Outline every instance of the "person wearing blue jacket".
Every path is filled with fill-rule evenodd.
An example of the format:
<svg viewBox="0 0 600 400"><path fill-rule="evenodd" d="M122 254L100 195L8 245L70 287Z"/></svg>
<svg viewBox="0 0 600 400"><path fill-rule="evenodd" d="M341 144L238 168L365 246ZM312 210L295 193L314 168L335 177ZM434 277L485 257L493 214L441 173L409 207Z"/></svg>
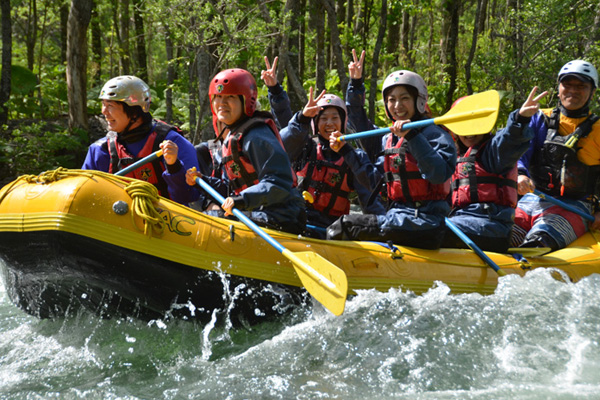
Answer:
<svg viewBox="0 0 600 400"><path fill-rule="evenodd" d="M543 109L532 117L530 125L535 135L528 150L520 159L518 165L518 187L521 198L517 205L513 235L513 245L524 247L548 247L554 250L564 248L591 229L600 229L600 188L600 117L591 112L590 107L599 84L598 72L590 62L583 60L571 60L564 65L557 74L558 103L555 108ZM530 192L536 189L582 211L581 212L594 215L595 221L590 224L578 214L555 204Z"/></svg>
<svg viewBox="0 0 600 400"><path fill-rule="evenodd" d="M390 133L384 136L381 142L383 154L379 155L375 164L381 181L385 182L387 190L388 211L382 215L351 215L343 216L327 228L327 238L335 239L391 241L402 245L432 249L439 248L444 236L445 218L451 209L446 199L450 192L450 179L455 169L457 154L451 135L439 126L433 125L418 129L403 130L403 126L409 122L428 118L427 103L428 94L426 84L420 76L412 71L402 70L392 72L383 83L382 93L386 114L393 122ZM348 109L350 120L358 130L374 125L367 118L365 112L352 107ZM350 92L346 102L351 104L357 101L351 97L357 93Z"/></svg>
<svg viewBox="0 0 600 400"><path fill-rule="evenodd" d="M289 96L280 83L278 82L276 70L277 69L278 57L275 57L272 66L270 63L267 56L264 57L266 69L261 71L261 77L268 89L268 97L271 108L271 111L280 130L281 129L285 128L293 116Z"/></svg>
<svg viewBox="0 0 600 400"><path fill-rule="evenodd" d="M350 123L357 133L372 130L379 128L371 122L367 116L365 108L365 89L363 75L363 68L366 51L362 50L360 58L357 57L355 49L352 49L353 60L348 65L350 79L348 83L345 99L348 112L350 116ZM357 140L358 146L365 151L372 163L375 163L383 150L381 136L369 136Z"/></svg>
<svg viewBox="0 0 600 400"><path fill-rule="evenodd" d="M517 189L517 162L529 147L529 143L533 136L533 132L529 127L530 118L539 110L539 100L547 95L547 91L535 97L538 88L534 87L521 108L512 112L509 116L506 126L494 135L490 134L476 135L456 135L456 142L459 156L455 172L452 179L452 210L448 218L481 249L498 252L506 252L510 246L511 233L514 222L515 210L518 198ZM451 232L447 232L442 247L468 248L463 241ZM457 104L464 98L460 98L453 105Z"/></svg>
<svg viewBox="0 0 600 400"><path fill-rule="evenodd" d="M307 221L310 226L325 228L341 216L350 213L351 193L355 191L362 211L366 213L384 213L385 209L379 200L370 196L377 181L374 177L375 171L365 152L347 145L339 153L330 148L329 137L335 132L345 133L347 125L347 111L344 101L336 95L322 93L315 99L311 88L308 102L302 111L297 112L281 132L282 141L292 162L292 166L298 177L299 189L307 194ZM319 237L325 237L324 229L308 229L309 234ZM370 182L370 186L365 186L362 182Z"/></svg>
<svg viewBox="0 0 600 400"><path fill-rule="evenodd" d="M144 165L128 175L154 184L161 195L185 205L197 197L197 191L186 184L185 173L188 168L199 167L194 146L174 127L153 119L149 111L151 99L149 86L136 76L118 76L107 81L100 93L99 97L102 101L102 112L108 124L109 131L107 135L89 146L82 168L114 173L162 148L163 154L162 158Z"/></svg>
<svg viewBox="0 0 600 400"><path fill-rule="evenodd" d="M209 94L214 127L217 139L222 140L221 150L223 174L222 180L227 182L230 194L221 206L227 216L231 215L234 207L244 212L255 222L260 225L293 233L303 233L306 222L306 216L304 200L295 186L295 179L290 162L271 114L257 110L257 87L254 78L248 71L241 69L228 69L218 73L211 81L209 88ZM190 178L203 175L198 171L188 171ZM192 178L187 183L193 183Z"/></svg>

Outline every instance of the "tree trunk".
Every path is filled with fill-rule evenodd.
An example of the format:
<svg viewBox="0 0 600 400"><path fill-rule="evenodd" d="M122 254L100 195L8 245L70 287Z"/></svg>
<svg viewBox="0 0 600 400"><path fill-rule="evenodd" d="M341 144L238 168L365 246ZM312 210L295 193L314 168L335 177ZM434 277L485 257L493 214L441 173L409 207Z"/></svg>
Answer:
<svg viewBox="0 0 600 400"><path fill-rule="evenodd" d="M303 18L299 28L299 33L298 56L298 63L297 70L299 78L304 82L305 74L305 46L306 28L306 24ZM300 10L306 10L306 4L307 0L300 0Z"/></svg>
<svg viewBox="0 0 600 400"><path fill-rule="evenodd" d="M393 66L398 65L399 60L406 51L398 46L401 42L401 38L400 29L402 24L400 20L399 16L403 14L403 10L400 10L400 3L392 3L391 6L389 18L388 31L386 43L386 52L394 57L388 62ZM388 70L389 68L386 64L385 69Z"/></svg>
<svg viewBox="0 0 600 400"><path fill-rule="evenodd" d="M99 84L102 72L102 38L102 32L100 26L98 11L98 5L95 1L93 4L91 24L92 46L92 58L93 64L92 68L93 72L93 84L95 85Z"/></svg>
<svg viewBox="0 0 600 400"><path fill-rule="evenodd" d="M39 50L38 55L38 64L37 83L41 82L43 73L44 65L43 61L44 59L44 54L46 34L47 21L48 13L48 5L44 3L44 8L42 18ZM45 112L43 99L42 96L42 86L37 84L38 101L40 113L40 118L44 119Z"/></svg>
<svg viewBox="0 0 600 400"><path fill-rule="evenodd" d="M411 58L412 58L409 53L409 43L411 31L411 26L410 22L411 20L409 12L405 8L402 12L401 35L401 42L402 54L401 61L409 63L407 64L412 65Z"/></svg>
<svg viewBox="0 0 600 400"><path fill-rule="evenodd" d="M199 139L204 140L215 139L215 134L212 126L212 122L209 124L208 129L203 129L202 122L205 120L204 115L211 115L208 93L209 89L210 79L214 73L211 69L211 54L205 46L201 46L197 51L196 55L196 59L198 82L198 121L192 141L195 145Z"/></svg>
<svg viewBox="0 0 600 400"><path fill-rule="evenodd" d="M450 17L448 35L446 43L446 49L445 53L447 57L446 63L444 65L444 71L450 84L446 96L446 104L445 108L449 109L454 100L454 93L456 89L457 68L456 63L456 48L458 44L459 12L459 0L449 0L446 4L445 10Z"/></svg>
<svg viewBox="0 0 600 400"><path fill-rule="evenodd" d="M346 66L344 62L343 52L337 22L337 16L334 3L330 0L321 0L323 6L327 12L330 32L332 54L335 61L335 65L340 82L340 88L343 93L348 85L348 79L346 71Z"/></svg>
<svg viewBox="0 0 600 400"><path fill-rule="evenodd" d="M118 13L115 17L118 19L120 28L117 32L121 31L117 38L120 49L120 56L121 74L126 75L131 74L130 38L129 31L130 22L129 11L129 0L120 0L120 18L118 18Z"/></svg>
<svg viewBox="0 0 600 400"><path fill-rule="evenodd" d="M67 58L66 57L66 52L67 46L66 42L67 34L67 27L69 12L69 3L63 3L60 7L60 30L61 34L60 37L61 42L60 43L61 55L60 59L63 66L66 62Z"/></svg>
<svg viewBox="0 0 600 400"><path fill-rule="evenodd" d="M473 61L476 52L479 29L482 11L482 4L484 0L477 0L476 12L475 17L475 24L473 30L472 37L472 41L469 53L468 58L465 64L465 79L467 87L467 94L469 95L473 94L473 90L471 82L471 65Z"/></svg>
<svg viewBox="0 0 600 400"><path fill-rule="evenodd" d="M75 129L82 129L87 130L88 126L87 115L87 84L86 80L87 66L87 42L86 33L91 18L92 0L72 0L68 21L67 34L67 61L66 76L68 93L69 113L69 128L72 132Z"/></svg>
<svg viewBox="0 0 600 400"><path fill-rule="evenodd" d="M29 70L33 72L35 59L34 58L35 46L37 39L38 22L37 18L37 0L29 0L29 11L27 17L26 40L26 45L27 65Z"/></svg>
<svg viewBox="0 0 600 400"><path fill-rule="evenodd" d="M310 0L311 4L311 22L310 24L316 32L316 46L315 50L316 60L316 87L317 91L323 90L325 88L326 74L326 68L327 62L325 54L324 41L325 32L324 13L320 0Z"/></svg>
<svg viewBox="0 0 600 400"><path fill-rule="evenodd" d="M173 119L173 101L172 86L174 82L175 77L175 73L173 51L173 43L172 36L169 23L165 23L165 44L167 63L167 87L165 93L165 101L166 105L165 120L166 123L170 123Z"/></svg>
<svg viewBox="0 0 600 400"><path fill-rule="evenodd" d="M0 125L6 124L8 120L8 111L6 104L9 99L11 90L11 75L12 53L12 34L11 11L10 0L1 0L0 7L1 11L2 39L2 70L0 78Z"/></svg>
<svg viewBox="0 0 600 400"><path fill-rule="evenodd" d="M594 23L584 47L584 54L589 54L593 48L600 40L600 32L599 28L600 22L600 4L598 4L596 14L594 19Z"/></svg>
<svg viewBox="0 0 600 400"><path fill-rule="evenodd" d="M194 55L194 58L190 58L188 65L188 97L189 120L190 132L193 126L197 128L199 126L196 112L197 110L196 106L197 102L196 94L198 89L196 82L198 81L196 65L195 48L191 47L188 49L190 55Z"/></svg>
<svg viewBox="0 0 600 400"><path fill-rule="evenodd" d="M282 57L280 52L280 61L284 61L285 67L281 63L278 72L278 80L282 83L287 71L288 81L287 90L292 110L301 110L306 103L306 94L301 84L299 85L301 90L300 93L294 82L304 80L299 76L301 73L300 68L303 68L303 62L301 54L302 51L304 30L305 23L304 18L301 18L303 10L302 6L302 2L294 0L287 0L285 10L289 9L291 14L289 17L291 25L288 41L288 57ZM290 76L290 71L293 71L293 76Z"/></svg>
<svg viewBox="0 0 600 400"><path fill-rule="evenodd" d="M345 27L344 31L345 33L345 42L347 45L346 51L349 55L351 51L350 45L351 39L354 14L354 0L347 0L346 4Z"/></svg>
<svg viewBox="0 0 600 400"><path fill-rule="evenodd" d="M142 14L143 0L134 0L134 19L136 35L137 61L138 66L136 76L148 83L148 70L145 38L144 27L144 23Z"/></svg>
<svg viewBox="0 0 600 400"><path fill-rule="evenodd" d="M382 46L386 31L387 11L387 0L382 0L380 19L380 24L377 38L373 54L372 69L371 71L369 97L369 117L373 122L375 119L375 105L377 93L377 82L378 76L377 72L379 67L379 58Z"/></svg>

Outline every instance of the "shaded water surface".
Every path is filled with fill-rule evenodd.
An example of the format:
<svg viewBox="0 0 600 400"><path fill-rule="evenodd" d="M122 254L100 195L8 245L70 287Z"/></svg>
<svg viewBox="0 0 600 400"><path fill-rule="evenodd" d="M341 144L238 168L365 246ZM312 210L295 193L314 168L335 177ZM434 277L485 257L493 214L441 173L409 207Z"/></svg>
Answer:
<svg viewBox="0 0 600 400"><path fill-rule="evenodd" d="M84 313L72 318L50 321L30 317L9 303L4 283L0 282L0 399L72 399L376 399L600 399L600 275L594 275L576 284L560 282L552 278L549 271L532 271L524 278L510 276L502 278L494 295L450 294L448 287L441 282L421 297L401 289L388 292L364 291L348 301L344 316L334 317L315 303L284 319L247 328L230 328L226 321L214 321L205 325L197 322L156 320L149 323L125 319L103 319Z"/></svg>

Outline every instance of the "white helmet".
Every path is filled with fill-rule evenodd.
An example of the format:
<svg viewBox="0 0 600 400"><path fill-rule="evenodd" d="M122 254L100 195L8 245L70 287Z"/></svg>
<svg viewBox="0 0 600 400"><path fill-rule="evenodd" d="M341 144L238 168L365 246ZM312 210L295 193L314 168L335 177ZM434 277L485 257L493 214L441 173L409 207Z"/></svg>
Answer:
<svg viewBox="0 0 600 400"><path fill-rule="evenodd" d="M123 102L130 106L140 106L145 114L149 111L151 98L150 89L144 81L134 76L126 75L113 78L106 82L102 89L98 98L107 100Z"/></svg>
<svg viewBox="0 0 600 400"><path fill-rule="evenodd" d="M573 75L586 81L590 81L594 86L594 88L598 88L598 73L595 67L590 63L583 60L572 60L564 65L561 69L558 74L558 83L566 76Z"/></svg>
<svg viewBox="0 0 600 400"><path fill-rule="evenodd" d="M387 107L387 104L385 100L386 90L394 86L403 85L412 86L417 90L418 94L416 101L416 106L419 113L424 114L426 111L426 107L428 96L427 87L422 77L416 73L406 70L398 70L400 71L395 71L389 74L384 81L382 89L382 94L384 102L386 114L390 119L393 119Z"/></svg>
<svg viewBox="0 0 600 400"><path fill-rule="evenodd" d="M346 128L348 121L348 115L347 108L345 102L341 98L336 95L332 94L325 94L317 103L317 105L323 108L330 107L334 107L338 110L340 114L341 124L341 133L344 134L346 130ZM321 113L311 121L312 128L314 133L316 134L318 130L316 123Z"/></svg>

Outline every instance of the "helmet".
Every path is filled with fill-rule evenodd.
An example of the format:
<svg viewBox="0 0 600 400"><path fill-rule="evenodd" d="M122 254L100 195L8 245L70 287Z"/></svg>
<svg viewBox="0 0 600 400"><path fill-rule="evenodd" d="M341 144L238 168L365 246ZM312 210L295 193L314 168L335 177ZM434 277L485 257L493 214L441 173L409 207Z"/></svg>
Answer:
<svg viewBox="0 0 600 400"><path fill-rule="evenodd" d="M150 89L144 81L134 76L126 75L113 78L106 82L102 89L98 98L107 100L123 102L130 106L137 106L141 107L144 113L149 112L151 99Z"/></svg>
<svg viewBox="0 0 600 400"><path fill-rule="evenodd" d="M566 76L573 75L584 81L589 81L594 85L594 89L598 87L598 73L594 66L590 63L583 60L572 60L564 65L561 69L558 74L558 83Z"/></svg>
<svg viewBox="0 0 600 400"><path fill-rule="evenodd" d="M391 119L393 119L388 109L385 100L386 91L393 86L405 85L414 87L418 93L418 97L416 100L416 106L419 113L425 114L428 95L427 87L422 77L415 72L404 70L396 71L389 74L384 81L382 91L386 114Z"/></svg>
<svg viewBox="0 0 600 400"><path fill-rule="evenodd" d="M450 108L452 109L453 108L457 105L464 99L468 97L469 96L463 96L459 98L454 101Z"/></svg>
<svg viewBox="0 0 600 400"><path fill-rule="evenodd" d="M209 97L212 101L212 96L221 94L232 95L241 95L244 99L244 113L248 116L252 116L256 110L256 104L258 95L256 82L253 76L247 71L243 69L229 69L219 72L212 80L209 87ZM214 115L214 111L211 103L211 110Z"/></svg>
<svg viewBox="0 0 600 400"><path fill-rule="evenodd" d="M333 94L325 94L317 103L317 105L323 108L328 107L336 107L340 113L340 117L342 122L341 133L345 133L348 121L348 117L347 108L345 102L339 97ZM316 125L319 116L318 116L312 120L311 125L312 123L313 132L317 133L318 129Z"/></svg>

